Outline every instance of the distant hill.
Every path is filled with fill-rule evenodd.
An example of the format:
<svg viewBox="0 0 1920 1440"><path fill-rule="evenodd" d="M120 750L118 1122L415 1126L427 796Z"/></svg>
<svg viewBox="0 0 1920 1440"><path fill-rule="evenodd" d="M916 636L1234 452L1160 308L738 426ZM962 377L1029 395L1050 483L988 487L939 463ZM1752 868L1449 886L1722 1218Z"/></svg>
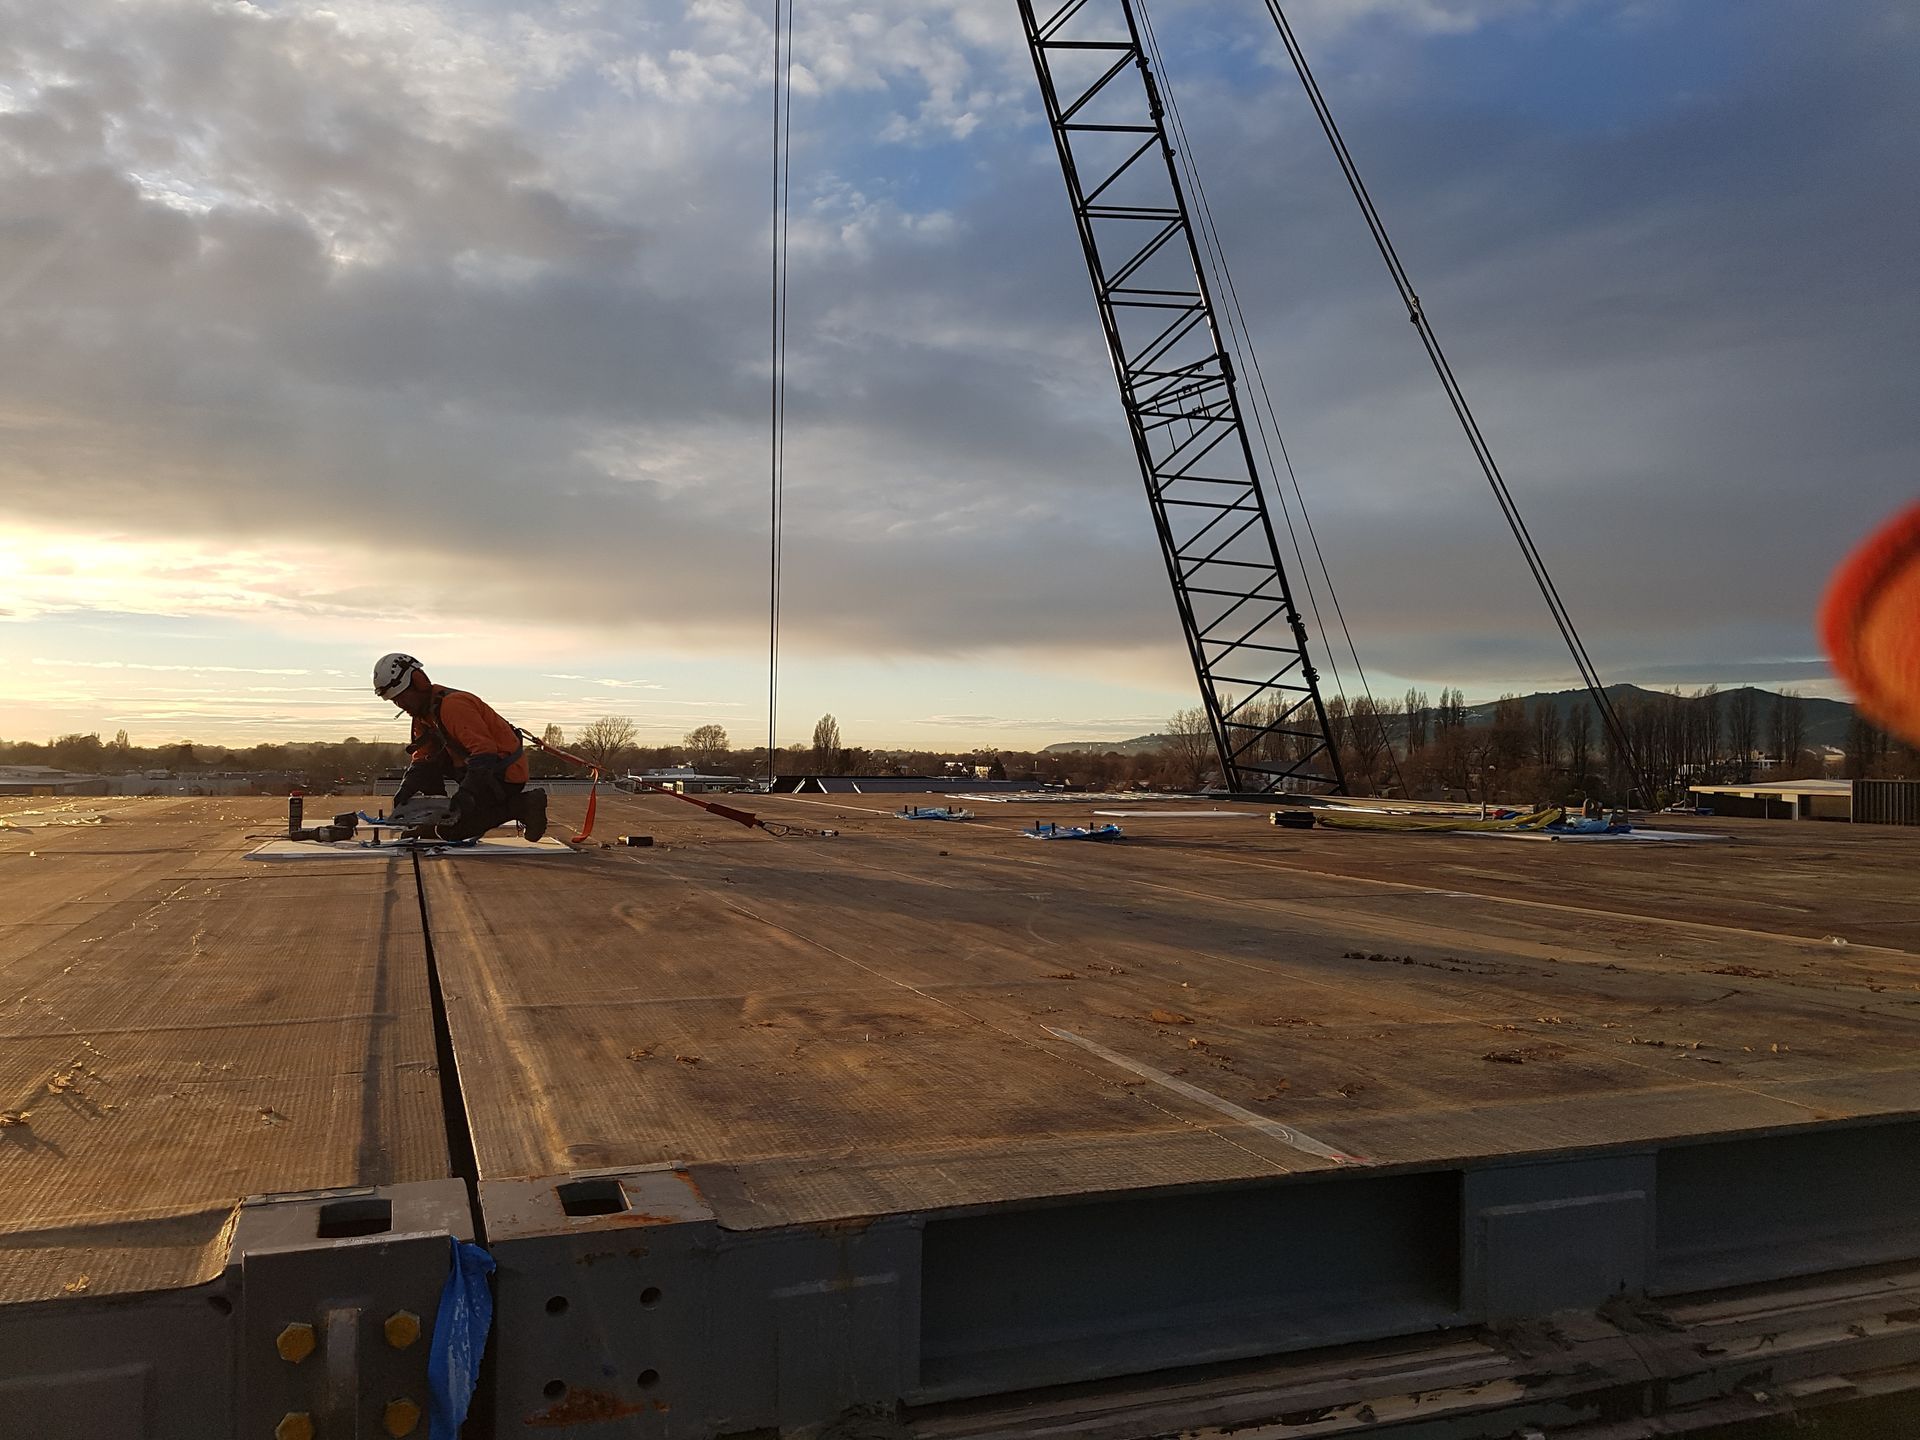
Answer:
<svg viewBox="0 0 1920 1440"><path fill-rule="evenodd" d="M1851 704L1819 697L1802 697L1806 739L1809 747L1844 747L1853 711ZM1093 740L1061 742L1045 747L1044 754L1140 754L1159 750L1169 742L1166 735L1152 734L1118 742ZM1564 718L1578 705L1588 701L1585 689L1554 692L1538 692L1521 697L1528 708L1545 703L1555 705ZM1665 693L1626 683L1607 687L1607 694L1617 708L1668 698ZM1759 728L1763 737L1767 732L1770 710L1777 693L1753 686L1719 691L1724 726L1728 698L1742 689L1754 689L1759 697ZM1470 725L1491 724L1497 703L1489 702L1468 708L1467 714Z"/></svg>
<svg viewBox="0 0 1920 1440"><path fill-rule="evenodd" d="M1126 756L1157 751L1169 744L1170 737L1163 734L1151 734L1123 741L1067 741L1046 746L1041 754L1097 754L1118 753Z"/></svg>

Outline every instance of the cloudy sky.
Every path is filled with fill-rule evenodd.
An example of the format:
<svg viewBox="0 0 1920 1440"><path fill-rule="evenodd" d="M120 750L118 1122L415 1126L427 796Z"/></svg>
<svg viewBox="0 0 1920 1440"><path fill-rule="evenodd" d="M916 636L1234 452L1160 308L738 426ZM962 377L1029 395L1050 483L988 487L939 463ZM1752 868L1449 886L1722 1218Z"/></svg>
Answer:
<svg viewBox="0 0 1920 1440"><path fill-rule="evenodd" d="M408 649L530 726L623 712L663 740L711 719L748 744L764 732L770 0L336 0L329 4L171 0L0 0L0 737L124 727L139 741L371 735L396 726L364 686L374 656ZM1920 84L1920 15L1909 0L1312 0L1288 8L1594 656L1611 680L1826 684L1808 622L1825 573L1874 520L1920 491ZM1033 744L1148 731L1193 693L1012 0L798 0L782 741L832 709L852 743ZM1567 661L1451 419L1257 0L1152 0L1152 10L1306 498L1374 687L1461 685L1472 697L1570 683Z"/></svg>

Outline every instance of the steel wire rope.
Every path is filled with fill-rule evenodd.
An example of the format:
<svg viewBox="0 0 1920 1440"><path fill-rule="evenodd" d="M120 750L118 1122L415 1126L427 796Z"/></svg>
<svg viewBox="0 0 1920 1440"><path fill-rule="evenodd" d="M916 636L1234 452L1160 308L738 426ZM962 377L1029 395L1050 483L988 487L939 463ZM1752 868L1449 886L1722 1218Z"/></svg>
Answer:
<svg viewBox="0 0 1920 1440"><path fill-rule="evenodd" d="M1654 800L1627 733L1517 505L1435 333L1302 49L1278 1L1263 0L1370 232L1478 462L1569 651L1631 781L1638 784L1649 804Z"/></svg>
<svg viewBox="0 0 1920 1440"><path fill-rule="evenodd" d="M776 777L778 686L778 668L784 552L784 496L789 226L793 23L796 0L774 0L773 36L772 173L772 288L770 357L769 472L770 529L769 554L768 742L767 767L769 786Z"/></svg>
<svg viewBox="0 0 1920 1440"><path fill-rule="evenodd" d="M1319 634L1331 635L1321 613L1310 567L1305 559L1284 489L1278 484L1277 473L1284 466L1326 589L1374 724L1378 726L1394 775L1404 794L1411 794L1373 694L1321 546L1273 402L1191 144L1146 0L1136 0L1147 47L1177 140L1176 154L1198 201L1199 235L1217 288L1228 299L1222 313L1227 322L1228 343L1254 379L1250 404L1272 482ZM1337 693L1352 712L1335 652L1329 639L1327 657ZM1279 448L1280 463L1275 463L1275 444Z"/></svg>

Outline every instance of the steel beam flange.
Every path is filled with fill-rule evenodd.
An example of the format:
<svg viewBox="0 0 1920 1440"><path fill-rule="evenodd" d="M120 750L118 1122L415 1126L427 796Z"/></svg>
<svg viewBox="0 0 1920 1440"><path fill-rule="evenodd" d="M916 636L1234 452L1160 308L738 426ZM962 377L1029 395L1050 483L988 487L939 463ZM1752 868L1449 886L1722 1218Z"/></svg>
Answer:
<svg viewBox="0 0 1920 1440"><path fill-rule="evenodd" d="M131 1437L183 1435L222 1437L232 1433L235 1395L231 1360L235 1321L224 1277L207 1283L174 1289L93 1295L0 1307L0 1440L127 1440Z"/></svg>
<svg viewBox="0 0 1920 1440"><path fill-rule="evenodd" d="M450 1265L450 1238L471 1236L471 1211L461 1182L441 1182L257 1197L242 1201L227 1224L223 1268L206 1283L150 1291L90 1293L0 1308L0 1440L122 1440L131 1436L297 1436L308 1425L318 1434L378 1435L389 1401L407 1398L426 1408L428 1344L395 1345L385 1326L397 1313L433 1317ZM326 1422L344 1414L356 1425ZM391 1333L409 1333L404 1320Z"/></svg>
<svg viewBox="0 0 1920 1440"><path fill-rule="evenodd" d="M267 1435L309 1427L314 1435L385 1435L396 1410L424 1413L429 1397L430 1323L449 1273L452 1239L471 1238L471 1214L463 1182L445 1181L257 1197L244 1202L237 1216L226 1281L236 1314L237 1435Z"/></svg>
<svg viewBox="0 0 1920 1440"><path fill-rule="evenodd" d="M687 1168L663 1167L481 1183L478 1196L497 1266L494 1383L497 1433L594 1423L596 1434L687 1440L766 1427L790 1428L825 1421L849 1410L894 1405L916 1363L919 1230L907 1217L862 1225L741 1231L723 1228Z"/></svg>

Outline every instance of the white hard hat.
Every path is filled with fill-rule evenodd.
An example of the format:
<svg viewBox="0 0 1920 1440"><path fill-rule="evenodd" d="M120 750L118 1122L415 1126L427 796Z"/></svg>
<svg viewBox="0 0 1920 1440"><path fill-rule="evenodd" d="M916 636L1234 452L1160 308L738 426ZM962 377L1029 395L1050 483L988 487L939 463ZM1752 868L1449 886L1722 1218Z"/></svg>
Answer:
<svg viewBox="0 0 1920 1440"><path fill-rule="evenodd" d="M420 661L409 655L396 652L381 657L374 666L372 679L373 689L383 699L392 700L410 685L414 675L424 669Z"/></svg>

